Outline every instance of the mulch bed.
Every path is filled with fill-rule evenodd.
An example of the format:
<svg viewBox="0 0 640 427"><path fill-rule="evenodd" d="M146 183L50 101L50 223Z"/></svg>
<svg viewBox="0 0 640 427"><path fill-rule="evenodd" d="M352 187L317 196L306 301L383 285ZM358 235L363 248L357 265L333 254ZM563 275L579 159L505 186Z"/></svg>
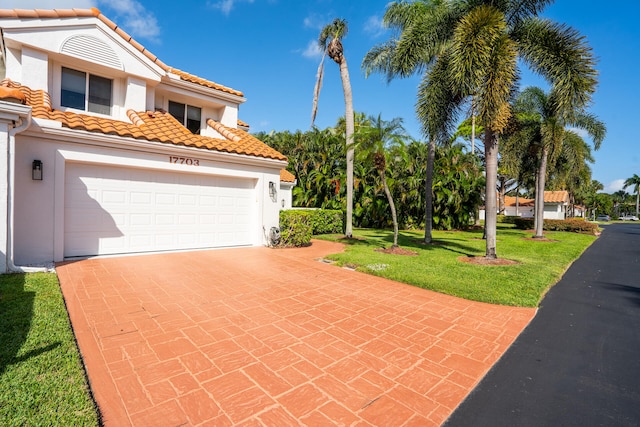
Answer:
<svg viewBox="0 0 640 427"><path fill-rule="evenodd" d="M414 256L418 255L418 253L414 251L401 248L402 247L390 247L388 248L379 248L374 250L377 252L382 252L380 253L399 255Z"/></svg>
<svg viewBox="0 0 640 427"><path fill-rule="evenodd" d="M511 260L501 258L491 259L484 257L465 256L457 257L459 261L465 262L470 264L488 266L505 266L521 264L519 262Z"/></svg>
<svg viewBox="0 0 640 427"><path fill-rule="evenodd" d="M530 237L528 238L523 238L523 240L533 241L548 242L559 242L559 240L546 238L547 237Z"/></svg>

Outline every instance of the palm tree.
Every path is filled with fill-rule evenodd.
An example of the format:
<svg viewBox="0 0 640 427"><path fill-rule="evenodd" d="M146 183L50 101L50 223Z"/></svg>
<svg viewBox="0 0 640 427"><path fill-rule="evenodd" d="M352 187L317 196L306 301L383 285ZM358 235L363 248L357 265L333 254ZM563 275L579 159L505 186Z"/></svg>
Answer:
<svg viewBox="0 0 640 427"><path fill-rule="evenodd" d="M619 190L612 194L612 199L614 203L614 206L615 212L617 216L621 216L620 207L622 205L626 202L628 194L627 192L623 190Z"/></svg>
<svg viewBox="0 0 640 427"><path fill-rule="evenodd" d="M352 93L348 69L343 47L341 40L345 37L348 31L348 25L346 20L337 18L333 22L327 25L321 30L318 41L320 46L323 51L323 57L319 68L316 85L314 91L314 100L312 114L312 127L317 111L317 103L323 76L323 72L324 54L328 55L332 59L339 65L345 103L346 139L346 187L347 197L345 235L348 239L352 237L353 195L353 171L354 151L353 147L354 125L354 115Z"/></svg>
<svg viewBox="0 0 640 427"><path fill-rule="evenodd" d="M636 216L639 216L640 194L640 177L636 174L633 175L633 176L625 180L623 189L624 188L625 189L630 186L632 186L633 187L636 194Z"/></svg>
<svg viewBox="0 0 640 427"><path fill-rule="evenodd" d="M365 71L383 71L388 78L408 76L417 72L424 73L418 96L417 111L426 135L433 136L449 130L463 104L473 98L473 109L485 131L484 140L486 171L485 207L486 258L496 258L496 190L498 147L498 136L503 133L511 115L509 100L517 82L518 70L518 59L551 83L559 110L570 119L570 115L588 104L596 84L595 60L587 43L574 29L537 17L551 0L496 1L492 0L456 1L423 0L412 2L401 1L389 4L384 19L385 24L399 33L395 38L372 49L365 58L363 64Z"/></svg>
<svg viewBox="0 0 640 427"><path fill-rule="evenodd" d="M596 150L600 147L606 133L605 125L593 115L586 113L582 110L570 112L561 111L558 102L558 97L553 89L548 95L539 87L529 87L520 93L515 103L515 108L520 120L524 122L522 127L527 128L527 134L533 137L531 142L538 150L538 163L536 179L535 204L535 238L543 238L544 212L544 195L549 160L553 162L561 154L563 146L571 144L582 138L571 130L567 129L567 126L584 130L591 136Z"/></svg>
<svg viewBox="0 0 640 427"><path fill-rule="evenodd" d="M376 117L372 116L368 118L368 125L360 128L356 136L356 145L362 152L368 160L372 162L378 174L384 190L391 212L394 231L392 248L398 247L398 223L396 207L391 192L389 188L386 174L387 166L387 157L386 152L394 146L403 145L406 138L405 131L402 124L402 119L396 118L390 121L381 120L381 114Z"/></svg>
<svg viewBox="0 0 640 427"><path fill-rule="evenodd" d="M397 38L393 38L387 42L374 47L366 54L362 64L366 77L373 72L383 72L389 81L396 77L406 77L422 71L433 64L437 55L437 48L433 45L440 44L446 40L451 31L446 22L440 22L440 16L447 16L448 8L440 2L422 1L411 2L402 1L389 3L383 19L383 24L397 33ZM454 119L453 102L454 97L443 76L442 85L427 86L428 79L424 78L419 88L417 111L421 116L423 134L428 138L428 151L426 168L424 193L425 199L425 228L424 243L431 243L433 223L433 175L436 147L437 143L448 141L447 134ZM420 39L422 43L416 43Z"/></svg>

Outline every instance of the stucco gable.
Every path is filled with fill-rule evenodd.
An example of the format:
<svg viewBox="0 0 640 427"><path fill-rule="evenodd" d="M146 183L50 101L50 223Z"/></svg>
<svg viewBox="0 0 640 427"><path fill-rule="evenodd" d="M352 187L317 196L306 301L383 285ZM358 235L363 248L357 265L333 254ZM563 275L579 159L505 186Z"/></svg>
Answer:
<svg viewBox="0 0 640 427"><path fill-rule="evenodd" d="M76 45L91 45L101 47L101 41L114 51L108 53L113 63L102 64L118 69L117 65L113 60L113 52L122 61L125 72L154 80L160 80L170 74L178 76L180 80L242 98L244 94L240 91L222 85L169 66L148 50L115 23L102 14L97 8L89 9L57 9L53 10L31 9L0 9L0 26L5 29L5 38L11 43L12 38L33 47L59 53L73 39L83 35L89 39L75 41ZM85 55L95 51L95 49L76 50L70 55L89 60ZM44 30L56 35L56 37L41 38Z"/></svg>

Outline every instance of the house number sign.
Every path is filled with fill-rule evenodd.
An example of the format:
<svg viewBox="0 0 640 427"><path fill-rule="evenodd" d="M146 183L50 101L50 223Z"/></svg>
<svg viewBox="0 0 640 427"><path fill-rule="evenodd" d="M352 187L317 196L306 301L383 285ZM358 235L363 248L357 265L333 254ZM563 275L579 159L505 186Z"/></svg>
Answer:
<svg viewBox="0 0 640 427"><path fill-rule="evenodd" d="M189 158L183 157L169 156L169 159L170 163L177 164L181 164L193 166L199 166L200 164L199 159Z"/></svg>

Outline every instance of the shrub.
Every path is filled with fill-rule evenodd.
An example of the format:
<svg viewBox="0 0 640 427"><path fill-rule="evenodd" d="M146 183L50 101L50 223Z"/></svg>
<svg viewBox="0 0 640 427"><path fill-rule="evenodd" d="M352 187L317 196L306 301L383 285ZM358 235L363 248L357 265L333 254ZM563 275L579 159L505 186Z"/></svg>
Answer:
<svg viewBox="0 0 640 427"><path fill-rule="evenodd" d="M283 247L298 247L311 245L310 244L312 233L312 227L310 217L312 211L304 210L285 210L280 212L280 241L278 246Z"/></svg>
<svg viewBox="0 0 640 427"><path fill-rule="evenodd" d="M515 222L518 218L522 218L518 216L498 215L497 216L497 221L498 223L515 224Z"/></svg>
<svg viewBox="0 0 640 427"><path fill-rule="evenodd" d="M292 247L309 246L312 235L335 233L343 233L343 212L340 210L316 209L296 209L294 210L286 210L280 211L280 241L278 246L283 247Z"/></svg>
<svg viewBox="0 0 640 427"><path fill-rule="evenodd" d="M309 211L311 214L309 219L311 223L313 235L324 234L343 233L343 212L340 210L318 209L316 210Z"/></svg>
<svg viewBox="0 0 640 427"><path fill-rule="evenodd" d="M565 220L559 220L545 219L543 229L547 231L560 231L584 233L591 234L595 234L598 229L598 225L584 220L581 218L572 218ZM534 218L516 218L514 222L516 228L526 230L534 228Z"/></svg>
<svg viewBox="0 0 640 427"><path fill-rule="evenodd" d="M544 229L551 231L561 231L574 232L594 234L599 229L597 224L588 222L581 219L573 219L561 220L544 220Z"/></svg>
<svg viewBox="0 0 640 427"><path fill-rule="evenodd" d="M514 219L514 222L515 228L524 230L531 229L534 227L534 219L532 218L526 218L518 217Z"/></svg>

